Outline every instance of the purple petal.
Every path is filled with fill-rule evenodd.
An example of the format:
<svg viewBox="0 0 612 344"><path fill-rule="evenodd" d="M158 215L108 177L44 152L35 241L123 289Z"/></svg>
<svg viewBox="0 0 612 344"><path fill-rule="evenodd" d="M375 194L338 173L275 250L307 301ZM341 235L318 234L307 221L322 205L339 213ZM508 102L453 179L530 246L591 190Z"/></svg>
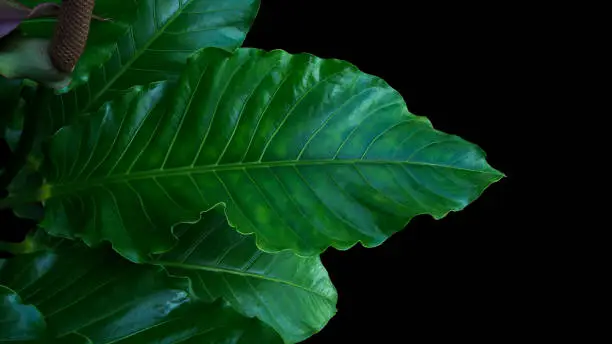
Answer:
<svg viewBox="0 0 612 344"><path fill-rule="evenodd" d="M58 3L53 3L47 2L49 3L43 3L38 5L32 9L28 17L29 18L53 17L59 16L60 7Z"/></svg>
<svg viewBox="0 0 612 344"><path fill-rule="evenodd" d="M0 38L1 38L6 35L7 35L11 32L20 24L20 20L8 20L0 19Z"/></svg>
<svg viewBox="0 0 612 344"><path fill-rule="evenodd" d="M0 38L4 37L14 30L23 20L30 18L36 18L54 16L58 16L60 7L55 3L44 3L37 5L33 10L12 0L0 0Z"/></svg>
<svg viewBox="0 0 612 344"><path fill-rule="evenodd" d="M0 0L0 21L9 20L22 20L26 18L31 13L31 9L16 2L11 0Z"/></svg>

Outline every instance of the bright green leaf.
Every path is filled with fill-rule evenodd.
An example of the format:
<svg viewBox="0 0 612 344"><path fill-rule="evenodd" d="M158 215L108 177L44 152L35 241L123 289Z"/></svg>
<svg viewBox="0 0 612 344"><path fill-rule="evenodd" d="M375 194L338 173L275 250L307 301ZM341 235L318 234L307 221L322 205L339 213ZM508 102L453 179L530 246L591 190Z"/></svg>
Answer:
<svg viewBox="0 0 612 344"><path fill-rule="evenodd" d="M95 11L100 16L113 18L113 22L99 22L92 26L87 48L73 76L73 91L55 98L48 108L48 115L45 124L51 133L74 118L97 110L106 101L111 99L129 87L162 80L175 79L183 69L188 56L200 48L215 47L231 51L240 47L255 17L259 7L260 0L182 0L178 1L158 0L138 0L136 8L132 9L129 1L110 0L105 2L100 0ZM122 34L116 35L118 29Z"/></svg>
<svg viewBox="0 0 612 344"><path fill-rule="evenodd" d="M72 333L87 337L94 343L230 343L279 343L280 339L273 331L256 320L243 317L220 302L209 304L192 299L188 293L189 283L186 278L171 276L159 266L133 264L122 259L111 250L106 248L93 249L64 240L51 239L48 243L55 243L54 248L17 256L7 260L0 260L0 282L20 292L25 302L35 305L45 317L47 324L47 337L62 339Z"/></svg>
<svg viewBox="0 0 612 344"><path fill-rule="evenodd" d="M175 241L169 229L176 223L198 220L199 213L221 203L226 204L229 221L241 234L256 233L258 246L268 252L290 249L302 255L316 255L331 246L345 250L359 241L366 247L377 246L418 214L429 214L439 220L449 212L463 209L503 175L488 165L481 148L458 137L434 130L427 119L409 113L401 96L381 79L361 72L351 64L337 60L324 60L305 54L293 56L283 51L266 52L244 48L231 55L219 49L206 49L189 64L177 86L161 83L135 88L123 98L107 104L95 115L56 133L50 145L49 163L41 169L47 179L44 228L57 235L82 238L90 244L109 239L120 253L134 261L142 261L148 253L169 250Z"/></svg>
<svg viewBox="0 0 612 344"><path fill-rule="evenodd" d="M254 237L240 235L230 228L222 211L216 209L205 213L200 221L195 224L181 224L175 230L180 242L172 250L155 258L154 263L164 265L172 275L189 276L196 295L207 302L212 302L220 297L230 302L234 309L248 317L258 317L273 328L289 343L299 342L320 331L336 312L337 293L319 257L301 258L289 252L274 254L264 253L256 248Z"/></svg>
<svg viewBox="0 0 612 344"><path fill-rule="evenodd" d="M44 334L45 328L45 322L41 313L33 306L23 302L20 296L12 290L0 284L0 342L8 342L34 340L41 338ZM0 260L0 269L2 269L2 264Z"/></svg>

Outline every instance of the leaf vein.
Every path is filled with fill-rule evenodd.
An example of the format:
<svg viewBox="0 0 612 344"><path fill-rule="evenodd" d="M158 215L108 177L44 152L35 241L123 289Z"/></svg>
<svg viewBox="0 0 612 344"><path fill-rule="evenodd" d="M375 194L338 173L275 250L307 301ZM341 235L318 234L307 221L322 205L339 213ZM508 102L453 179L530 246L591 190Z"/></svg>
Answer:
<svg viewBox="0 0 612 344"><path fill-rule="evenodd" d="M395 102L386 104L383 106L377 108L368 113L361 121L347 136L339 146L336 152L332 158L332 159L336 159L338 155L344 146L354 134L362 125L364 123L375 113L385 108L405 103L402 101L400 102Z"/></svg>
<svg viewBox="0 0 612 344"><path fill-rule="evenodd" d="M264 147L260 156L258 160L261 161L267 150L269 146L275 137L281 129L287 120L294 111L309 94L316 88L321 85L323 85L329 81L333 77L346 72L348 70L344 69L343 70L333 73L322 79L318 81L307 89L293 105L290 109L285 115L281 122L271 136Z"/></svg>

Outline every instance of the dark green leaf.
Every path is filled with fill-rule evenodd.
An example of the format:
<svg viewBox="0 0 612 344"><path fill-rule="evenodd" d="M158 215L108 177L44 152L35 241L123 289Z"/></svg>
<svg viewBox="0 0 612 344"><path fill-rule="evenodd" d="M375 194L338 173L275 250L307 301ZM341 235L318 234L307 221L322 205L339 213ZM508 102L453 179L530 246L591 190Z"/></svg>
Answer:
<svg viewBox="0 0 612 344"><path fill-rule="evenodd" d="M36 142L27 157L26 165L20 170L11 182L7 189L9 196L21 194L35 194L40 188L42 184L42 177L38 171L43 157L40 148L40 142ZM15 151L22 132L25 104L22 98L19 105L11 115L4 129L4 138L13 152ZM21 218L25 218L40 221L43 217L43 213L42 204L33 202L16 205L12 208L15 215Z"/></svg>
<svg viewBox="0 0 612 344"><path fill-rule="evenodd" d="M219 302L211 305L199 302L185 306L177 316L166 322L161 322L156 325L112 343L123 344L159 343L178 344L251 344L255 343L276 344L283 343L282 339L270 328L254 318L246 318L233 311L230 307ZM108 341L94 341L95 344L102 343L112 344Z"/></svg>
<svg viewBox="0 0 612 344"><path fill-rule="evenodd" d="M38 154L30 154L27 159L26 165L22 168L11 182L7 189L9 196L22 195L37 195L43 182L41 174L36 170L39 166L40 162ZM39 221L43 220L44 214L44 210L41 203L33 201L32 202L22 203L16 205L12 207L14 213L17 217Z"/></svg>
<svg viewBox="0 0 612 344"><path fill-rule="evenodd" d="M359 241L366 247L377 246L416 215L429 214L439 220L449 212L463 209L503 175L488 165L481 148L458 137L434 130L427 119L409 113L401 96L381 79L365 74L344 61L320 59L306 54L293 56L283 51L265 52L253 49L241 49L233 55L218 49L206 49L190 63L177 86L161 83L135 88L124 97L103 107L95 116L57 132L50 145L49 162L42 170L47 179L44 227L51 233L71 237L82 237L89 245L107 238L123 256L141 262L148 253L168 250L175 243L170 229L175 223L196 221L200 213L220 203L226 204L229 221L241 234L256 233L258 246L268 252L290 249L302 255L316 255L331 245L345 250Z"/></svg>
<svg viewBox="0 0 612 344"><path fill-rule="evenodd" d="M0 114L0 138L5 139L11 148L13 143L16 143L16 138L18 139L20 132L15 133L14 127L15 125L14 121L17 116L15 114L21 99L20 93L23 85L21 80L13 80L0 76L0 103L2 107Z"/></svg>
<svg viewBox="0 0 612 344"><path fill-rule="evenodd" d="M0 76L0 104L2 104L2 111L0 115L0 128L3 131L0 131L0 135L4 134L4 124L10 120L12 113L19 103L22 84L22 80L13 80Z"/></svg>
<svg viewBox="0 0 612 344"><path fill-rule="evenodd" d="M45 330L45 323L42 314L33 306L22 302L20 296L12 290L0 284L0 342L8 342L34 340L41 338ZM1 262L0 269L2 268Z"/></svg>
<svg viewBox="0 0 612 344"><path fill-rule="evenodd" d="M97 333L102 333L112 326L116 327L115 336L126 335L135 328L155 324L157 319L168 317L174 309L190 300L186 292L187 281L177 278L170 278L158 268L142 266L126 262L107 249L105 253L85 248L65 248L53 252L41 251L26 255L20 255L5 262L0 270L0 281L19 292L26 301L35 305L45 316L51 336L58 337L77 331L90 338ZM144 309L148 309L152 313L137 317ZM121 321L127 318L131 320L121 327ZM60 245L71 245L70 241ZM131 323L133 327L125 326Z"/></svg>
<svg viewBox="0 0 612 344"><path fill-rule="evenodd" d="M175 230L180 242L171 251L155 258L154 263L164 265L172 274L190 277L196 295L207 302L222 298L230 302L234 309L248 317L257 317L272 327L288 342L293 343L301 341L320 331L336 312L337 293L319 257L301 258L289 252L274 254L264 253L256 248L254 237L241 235L230 229L221 206L204 214L201 220L195 224L181 224Z"/></svg>
<svg viewBox="0 0 612 344"><path fill-rule="evenodd" d="M260 0L182 0L178 1L138 0L136 9L130 6L131 1L99 1L95 11L100 16L113 18L113 23L101 22L91 27L91 36L88 42L88 47L79 63L73 77L73 91L56 98L48 108L48 115L45 119L45 126L54 131L75 117L95 111L106 101L112 99L121 91L135 85L140 85L155 81L174 79L180 74L189 55L200 48L215 47L232 51L241 45L254 19L259 7ZM42 31L47 32L49 27Z"/></svg>
<svg viewBox="0 0 612 344"><path fill-rule="evenodd" d="M210 304L192 299L188 293L189 283L186 278L171 276L159 266L133 264L122 259L111 250L105 248L89 249L80 244L62 240L52 239L47 243L54 243L54 248L18 256L7 260L0 260L0 282L20 292L25 302L35 305L45 317L47 324L47 337L61 339L72 333L87 337L94 343L230 343L280 342L280 338L270 329L262 325L259 321L241 316L220 302Z"/></svg>

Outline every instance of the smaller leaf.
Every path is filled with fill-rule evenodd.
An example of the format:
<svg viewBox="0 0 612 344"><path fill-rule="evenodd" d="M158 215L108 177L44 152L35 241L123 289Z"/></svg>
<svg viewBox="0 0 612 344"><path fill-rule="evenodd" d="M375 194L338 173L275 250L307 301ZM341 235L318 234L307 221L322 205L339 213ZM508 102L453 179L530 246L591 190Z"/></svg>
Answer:
<svg viewBox="0 0 612 344"><path fill-rule="evenodd" d="M234 309L245 316L258 318L276 330L287 343L294 343L302 341L320 331L336 313L337 293L319 257L300 257L288 251L272 254L260 251L256 245L254 236L245 236L238 233L229 226L222 206L218 206L202 214L200 221L194 224L181 224L175 227L174 232L179 238L179 242L171 251L157 256L153 262L164 266L174 275L190 277L194 293L204 301L211 302L221 298L229 302Z"/></svg>
<svg viewBox="0 0 612 344"><path fill-rule="evenodd" d="M210 304L198 301L181 306L180 315L168 321L160 322L156 325L144 329L129 336L126 336L115 342L91 339L97 344L131 344L154 343L209 344L252 344L256 343L269 344L279 344L284 343L277 333L257 319L244 317L235 312L228 305L221 302Z"/></svg>
<svg viewBox="0 0 612 344"><path fill-rule="evenodd" d="M45 323L42 315L34 306L24 304L19 295L7 287L0 285L0 342L8 341L31 340L39 339L43 336L45 329ZM2 264L0 260L0 269L2 268Z"/></svg>
<svg viewBox="0 0 612 344"><path fill-rule="evenodd" d="M0 241L0 251L6 251L14 255L34 252L38 250L43 250L48 248L35 241L36 240L30 232L22 242L17 243ZM35 232L40 232L39 230Z"/></svg>
<svg viewBox="0 0 612 344"><path fill-rule="evenodd" d="M158 266L134 264L123 259L107 247L89 248L80 243L49 236L42 231L37 231L30 237L40 249L32 253L20 255L7 260L0 259L0 281L21 294L24 301L37 307L44 316L47 324L46 338L40 343L94 343L98 344L155 343L238 343L242 344L259 343L282 343L280 337L271 329L257 319L244 317L223 302L207 303L193 299L189 291L189 282L187 278L169 275L164 269ZM4 318L4 309L0 309L0 327Z"/></svg>
<svg viewBox="0 0 612 344"><path fill-rule="evenodd" d="M32 154L28 156L26 165L19 171L7 189L9 196L22 195L35 195L39 193L43 182L42 175L38 172L37 167L39 163L37 154ZM44 216L44 209L41 203L37 202L29 202L17 205L12 208L15 215L20 218L28 219L37 221L41 221Z"/></svg>

